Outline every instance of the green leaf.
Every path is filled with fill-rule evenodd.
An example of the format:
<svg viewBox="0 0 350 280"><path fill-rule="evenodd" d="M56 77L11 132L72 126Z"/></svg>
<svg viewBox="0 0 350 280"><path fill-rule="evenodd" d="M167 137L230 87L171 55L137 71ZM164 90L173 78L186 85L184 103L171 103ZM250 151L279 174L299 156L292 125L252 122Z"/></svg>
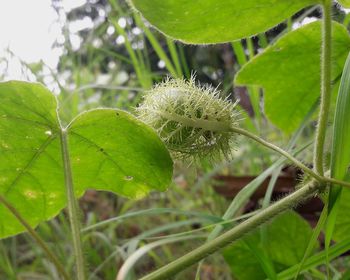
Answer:
<svg viewBox="0 0 350 280"><path fill-rule="evenodd" d="M350 0L338 0L338 1L342 6L346 8L350 8Z"/></svg>
<svg viewBox="0 0 350 280"><path fill-rule="evenodd" d="M251 36L265 31L290 17L298 11L307 6L320 3L316 0L251 0L203 0L199 1L175 0L129 0L134 7L153 25L159 30L169 36L187 43L200 44L217 43L228 42Z"/></svg>
<svg viewBox="0 0 350 280"><path fill-rule="evenodd" d="M254 254L246 244L246 242L250 242L254 244L255 248L260 245L259 234L249 235L249 241L245 241L241 240L237 242L235 242L232 246L228 247L223 251L223 255L231 270L234 279L241 280L261 279L265 279L266 275L263 269L260 265L258 258L256 258Z"/></svg>
<svg viewBox="0 0 350 280"><path fill-rule="evenodd" d="M57 114L57 102L55 96L41 85L23 82L0 83L0 153L1 157L0 166L0 193L15 207L31 226L36 226L41 222L53 217L66 206L63 165L61 154L60 132L61 128ZM75 192L78 197L82 195L86 189L93 189L109 191L131 198L140 198L152 190L164 191L170 183L172 172L172 162L167 150L154 131L131 115L123 111L111 109L97 109L80 115L67 127L68 133L68 141ZM0 238L20 233L24 229L6 208L0 205Z"/></svg>
<svg viewBox="0 0 350 280"><path fill-rule="evenodd" d="M321 22L318 21L302 27L283 36L276 43L269 47L262 53L254 58L243 67L236 76L235 83L238 85L258 85L264 88L264 94L265 112L268 118L279 128L288 133L294 131L300 124L307 113L319 97L320 87L320 62ZM332 24L332 79L334 80L341 75L344 63L348 52L350 48L350 38L344 26L334 22Z"/></svg>
<svg viewBox="0 0 350 280"><path fill-rule="evenodd" d="M350 181L350 124L349 120L350 116L350 55L349 53L344 69L339 89L337 100L334 120L332 149L331 160L331 177L345 181ZM327 223L328 242L329 242L335 226L335 235L338 240L344 239L347 235L344 235L344 229L350 229L349 206L350 190L340 187L342 186L333 185L330 190L329 197L329 208L328 206L329 217Z"/></svg>
<svg viewBox="0 0 350 280"><path fill-rule="evenodd" d="M238 241L223 251L224 258L229 265L235 278L240 280L263 279L266 277L264 272L263 265L257 256L266 254L274 265L277 272L281 271L286 268L294 265L300 262L308 245L309 239L312 234L312 230L310 226L306 221L293 211L289 211L274 219L271 223L266 225L267 229L267 241L268 247L266 251L263 248L262 242L259 229L242 239ZM262 252L253 252L250 247ZM252 243L248 247L247 243Z"/></svg>

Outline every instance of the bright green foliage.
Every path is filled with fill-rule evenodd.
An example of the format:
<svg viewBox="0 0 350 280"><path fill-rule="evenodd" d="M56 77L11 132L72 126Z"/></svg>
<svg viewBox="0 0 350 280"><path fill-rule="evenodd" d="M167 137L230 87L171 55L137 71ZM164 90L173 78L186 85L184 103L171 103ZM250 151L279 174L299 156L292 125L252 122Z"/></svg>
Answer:
<svg viewBox="0 0 350 280"><path fill-rule="evenodd" d="M278 272L288 267L296 264L300 262L307 246L310 238L312 234L312 230L309 224L295 212L290 211L279 216L270 223L266 225L267 229L267 241L268 247L263 250L259 228L251 234L236 242L231 246L224 250L223 254L225 259L230 266L235 279L243 280L258 279L265 279L265 273L262 267L262 263L257 256L261 256L266 253L273 263L276 271ZM251 250L252 246L255 250Z"/></svg>
<svg viewBox="0 0 350 280"><path fill-rule="evenodd" d="M256 233L252 236L249 236L249 240L243 241L241 240L235 243L231 246L224 250L223 254L226 261L228 263L235 278L239 280L262 279L266 278L264 271L260 265L259 261L254 254L247 245L246 242L259 246L260 242L258 233Z"/></svg>
<svg viewBox="0 0 350 280"><path fill-rule="evenodd" d="M0 166L0 193L17 209L30 225L35 226L39 223L55 216L66 204L63 167L62 161L60 139L60 124L56 113L57 107L56 99L53 94L39 84L20 82L7 82L0 84L0 153L1 157ZM68 127L68 138L75 190L77 196L81 196L87 188L110 191L131 198L138 198L144 196L151 190L165 190L170 182L172 174L172 162L167 150L153 130L124 111L109 109L99 109L80 114ZM23 228L4 207L0 204L0 238L23 232Z"/></svg>
<svg viewBox="0 0 350 280"><path fill-rule="evenodd" d="M194 1L180 0L130 0L135 8L153 25L162 32L171 37L187 43L202 44L228 42L251 36L267 30L288 18L301 9L307 6L319 3L317 0L244 0L198 0Z"/></svg>
<svg viewBox="0 0 350 280"><path fill-rule="evenodd" d="M256 57L246 64L237 75L235 81L236 85L261 85L264 89L264 94L265 112L268 118L277 126L287 133L294 131L300 124L312 106L318 100L320 93L320 64L321 22L314 22L289 33L279 39L276 43L269 47L261 54ZM332 75L334 79L340 76L348 52L350 48L350 39L345 28L334 21L332 25L333 30L332 39L333 43L332 54Z"/></svg>
<svg viewBox="0 0 350 280"><path fill-rule="evenodd" d="M349 169L350 165L350 121L349 123L350 115L350 55L349 55L344 68L338 95L334 121L333 142L331 164L331 176L340 180L349 181L350 177ZM336 230L335 234L337 239L343 239L347 237L350 229L349 208L349 204L350 190L337 186L332 186L329 196L329 209L330 215L328 223L328 231L332 232L331 228L335 221L336 213L332 213L334 205L340 197L339 205L335 206L338 208L338 217L336 221Z"/></svg>
<svg viewBox="0 0 350 280"><path fill-rule="evenodd" d="M350 8L350 0L338 0L338 1L342 6L346 8Z"/></svg>

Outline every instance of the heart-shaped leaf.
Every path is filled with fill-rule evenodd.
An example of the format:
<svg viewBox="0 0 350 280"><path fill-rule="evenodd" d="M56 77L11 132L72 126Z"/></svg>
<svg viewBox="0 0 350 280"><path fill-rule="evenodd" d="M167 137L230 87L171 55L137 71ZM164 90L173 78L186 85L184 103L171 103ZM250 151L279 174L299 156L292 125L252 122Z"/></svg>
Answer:
<svg viewBox="0 0 350 280"><path fill-rule="evenodd" d="M66 194L64 182L64 173L60 139L61 127L57 114L57 102L55 96L40 84L21 82L0 83L0 192L19 212L31 226L36 226L41 222L53 217L66 206ZM81 196L86 189L93 189L109 191L130 198L140 198L152 190L164 191L169 184L172 176L172 161L166 148L153 130L128 113L120 110L108 109L97 109L82 114L75 118L67 128L68 144L75 191L77 197ZM0 205L0 239L24 231L22 226L4 206Z"/></svg>
<svg viewBox="0 0 350 280"><path fill-rule="evenodd" d="M198 0L194 1L180 0L131 0L132 5L153 25L162 32L171 37L187 43L202 44L228 42L251 36L265 31L290 17L298 11L307 6L319 3L321 1L313 0L238 0Z"/></svg>
<svg viewBox="0 0 350 280"><path fill-rule="evenodd" d="M320 91L320 82L321 22L318 21L302 27L283 36L276 43L269 47L262 53L251 60L242 68L236 76L235 83L238 85L258 85L264 87L264 96L265 112L267 116L273 123L287 133L294 131L298 127L319 97ZM345 27L333 21L332 26L332 76L333 80L340 76L350 47L350 38Z"/></svg>

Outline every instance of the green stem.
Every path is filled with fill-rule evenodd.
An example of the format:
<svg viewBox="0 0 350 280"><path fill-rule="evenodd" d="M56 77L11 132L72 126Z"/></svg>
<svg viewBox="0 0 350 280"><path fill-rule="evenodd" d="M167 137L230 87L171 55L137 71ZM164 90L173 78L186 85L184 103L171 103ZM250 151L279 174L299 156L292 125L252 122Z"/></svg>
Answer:
<svg viewBox="0 0 350 280"><path fill-rule="evenodd" d="M322 44L321 67L321 102L317 128L316 133L316 139L314 153L314 171L323 177L324 171L324 159L323 155L326 131L330 105L331 93L331 28L332 24L331 19L331 14L332 0L323 0L323 11Z"/></svg>
<svg viewBox="0 0 350 280"><path fill-rule="evenodd" d="M240 238L247 233L256 228L287 209L292 208L304 201L316 193L321 186L316 180L312 180L307 184L293 193L258 213L220 236L201 246L195 249L189 253L165 266L142 278L139 280L153 280L168 279L172 277L177 273L196 263L202 259L228 245L234 241Z"/></svg>
<svg viewBox="0 0 350 280"><path fill-rule="evenodd" d="M78 211L77 202L75 196L71 169L68 145L67 133L66 129L62 128L60 136L61 138L61 142L62 156L64 167L65 182L67 198L69 219L70 221L73 241L74 253L76 260L76 271L78 280L84 280L85 278L84 258L83 257L82 244L80 234L80 225Z"/></svg>
<svg viewBox="0 0 350 280"><path fill-rule="evenodd" d="M245 130L238 127L231 127L231 131L245 136L268 148L278 153L288 159L298 167L306 173L313 177L319 181L323 181L323 178L317 174L301 162L286 151L271 143L265 140L250 132Z"/></svg>
<svg viewBox="0 0 350 280"><path fill-rule="evenodd" d="M325 183L338 184L346 187L350 187L350 183L339 180L332 178L321 176L313 171L313 170L309 168L301 162L286 151L271 143L270 143L263 139L250 132L240 128L236 127L231 127L231 131L245 136L278 153L288 159L298 167L306 173L321 183L327 184Z"/></svg>
<svg viewBox="0 0 350 280"><path fill-rule="evenodd" d="M194 127L201 128L207 131L223 131L235 133L243 135L272 150L278 153L288 159L307 174L315 179L320 182L327 183L338 184L346 187L350 187L350 183L327 177L320 175L305 165L286 151L271 143L248 131L244 129L231 125L230 123L214 121L202 119L193 119L186 116L181 116L177 114L165 112L155 111L159 114L169 120L175 121L181 123L186 126L190 127Z"/></svg>
<svg viewBox="0 0 350 280"><path fill-rule="evenodd" d="M57 270L65 280L70 280L70 278L63 266L56 256L49 248L46 244L36 232L26 221L16 209L1 195L0 196L0 201L16 218L28 232L31 236L38 244L46 254L50 260L55 266Z"/></svg>

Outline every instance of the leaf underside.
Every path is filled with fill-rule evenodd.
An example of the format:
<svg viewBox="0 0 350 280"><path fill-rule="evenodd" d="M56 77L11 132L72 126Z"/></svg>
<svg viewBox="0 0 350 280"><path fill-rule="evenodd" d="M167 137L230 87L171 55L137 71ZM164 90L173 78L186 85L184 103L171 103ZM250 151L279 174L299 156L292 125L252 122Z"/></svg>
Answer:
<svg viewBox="0 0 350 280"><path fill-rule="evenodd" d="M61 129L57 115L57 102L55 96L40 84L21 82L0 83L0 194L15 207L32 227L57 215L66 205L63 164L61 153L60 133ZM172 161L167 150L154 131L125 111L110 109L96 109L82 114L75 118L68 127L68 139L75 192L78 198L88 189L93 189L109 191L130 198L138 198L142 197L152 190L164 191L169 184L172 176ZM4 206L0 205L0 239L25 231Z"/></svg>
<svg viewBox="0 0 350 280"><path fill-rule="evenodd" d="M194 1L180 0L129 0L134 7L153 25L160 31L173 38L187 43L198 44L204 44L228 42L251 36L265 31L280 23L302 9L308 6L319 3L319 1L313 0L243 0L198 0Z"/></svg>

